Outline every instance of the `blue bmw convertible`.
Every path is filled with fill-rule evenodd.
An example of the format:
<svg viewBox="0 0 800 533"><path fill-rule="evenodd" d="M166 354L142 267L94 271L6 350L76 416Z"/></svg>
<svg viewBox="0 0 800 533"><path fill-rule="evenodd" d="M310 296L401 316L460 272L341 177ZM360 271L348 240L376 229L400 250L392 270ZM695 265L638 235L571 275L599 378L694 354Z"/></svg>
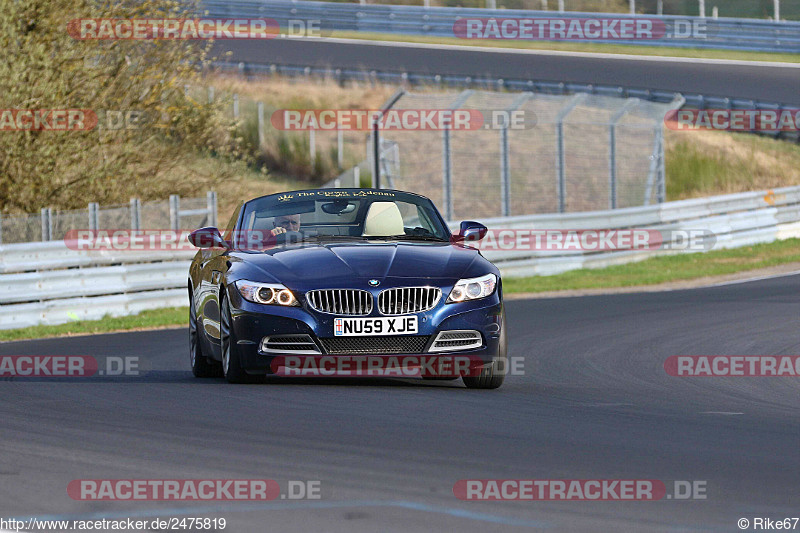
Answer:
<svg viewBox="0 0 800 533"><path fill-rule="evenodd" d="M195 230L188 239L200 249L191 263L188 284L190 307L190 356L193 373L198 377L224 376L231 383L250 382L276 372L276 363L290 357L339 359L349 357L460 357L470 362L458 372L438 379L461 377L468 388L498 388L503 382L506 364L506 327L499 270L469 244L484 237L488 229L478 222L462 221L458 235L453 235L431 200L412 193L381 189L323 189L286 192L253 199L240 205L222 232L212 226Z"/></svg>

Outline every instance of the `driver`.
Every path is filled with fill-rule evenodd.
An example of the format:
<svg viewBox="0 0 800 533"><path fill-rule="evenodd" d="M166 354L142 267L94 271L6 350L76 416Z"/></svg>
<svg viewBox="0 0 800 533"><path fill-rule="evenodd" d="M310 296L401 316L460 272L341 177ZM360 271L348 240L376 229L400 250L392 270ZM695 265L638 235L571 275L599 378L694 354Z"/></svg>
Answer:
<svg viewBox="0 0 800 533"><path fill-rule="evenodd" d="M301 225L299 214L276 216L273 221L274 229L271 230L271 235L274 236L291 231L299 231Z"/></svg>

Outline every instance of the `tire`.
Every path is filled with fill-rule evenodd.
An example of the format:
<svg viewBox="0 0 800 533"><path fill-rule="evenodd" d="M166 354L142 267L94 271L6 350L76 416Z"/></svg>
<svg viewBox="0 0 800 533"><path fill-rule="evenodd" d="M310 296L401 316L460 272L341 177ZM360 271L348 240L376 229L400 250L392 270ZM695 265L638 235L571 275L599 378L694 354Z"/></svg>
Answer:
<svg viewBox="0 0 800 533"><path fill-rule="evenodd" d="M224 294L225 290L223 286L220 290L220 341L222 357L222 372L227 382L232 383L250 383L256 381L254 377L247 374L241 366L241 358L238 349L238 345L232 325L233 325L232 317L229 306Z"/></svg>
<svg viewBox="0 0 800 533"><path fill-rule="evenodd" d="M505 373L508 369L506 332L507 328L505 317L505 313L503 313L502 320L502 330L497 355L493 360L491 364L482 368L480 374L476 376L463 376L462 378L466 387L472 389L495 389L500 387L504 381Z"/></svg>
<svg viewBox="0 0 800 533"><path fill-rule="evenodd" d="M211 360L203 353L199 330L197 324L197 319L193 301L190 293L190 308L189 325L190 347L190 362L193 375L198 378L222 377L221 365L215 361Z"/></svg>

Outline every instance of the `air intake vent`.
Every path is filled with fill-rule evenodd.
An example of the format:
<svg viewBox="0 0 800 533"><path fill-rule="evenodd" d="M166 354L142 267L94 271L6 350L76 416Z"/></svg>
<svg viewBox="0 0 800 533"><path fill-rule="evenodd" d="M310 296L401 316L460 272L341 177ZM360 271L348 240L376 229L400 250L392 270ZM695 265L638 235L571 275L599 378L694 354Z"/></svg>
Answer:
<svg viewBox="0 0 800 533"><path fill-rule="evenodd" d="M348 354L357 355L398 354L415 354L422 353L429 339L429 336L377 336L375 337L346 337L324 338L319 339L328 354L344 355Z"/></svg>
<svg viewBox="0 0 800 533"><path fill-rule="evenodd" d="M381 292L378 298L380 312L384 315L398 315L423 312L434 308L441 298L441 289L437 287L408 287L406 288L398 288L388 289Z"/></svg>
<svg viewBox="0 0 800 533"><path fill-rule="evenodd" d="M477 331L473 330L453 330L449 331L441 331L437 336L428 352L448 352L479 348L483 345L481 334Z"/></svg>
<svg viewBox="0 0 800 533"><path fill-rule="evenodd" d="M373 307L373 295L367 291L351 289L326 289L309 291L306 295L309 305L316 310L325 313L340 315L354 315L358 316L371 314Z"/></svg>
<svg viewBox="0 0 800 533"><path fill-rule="evenodd" d="M274 353L313 354L320 354L319 349L310 336L306 334L293 334L291 335L275 335L262 338L260 350L263 353Z"/></svg>

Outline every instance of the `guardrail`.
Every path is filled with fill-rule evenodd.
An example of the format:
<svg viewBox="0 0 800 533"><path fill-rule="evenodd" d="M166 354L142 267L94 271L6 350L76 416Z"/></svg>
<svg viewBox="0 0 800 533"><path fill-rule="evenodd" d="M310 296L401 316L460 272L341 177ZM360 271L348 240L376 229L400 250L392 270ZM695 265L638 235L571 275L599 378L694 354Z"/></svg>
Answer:
<svg viewBox="0 0 800 533"><path fill-rule="evenodd" d="M779 189L662 203L654 206L625 208L616 210L552 215L538 215L489 219L481 221L491 228L514 229L581 230L642 229L660 231L674 239L665 242L672 245L690 230L704 230L713 233L716 240L714 249L739 247L796 237L800 237L800 187L788 187ZM610 251L606 252L503 250L488 250L484 248L483 254L500 268L504 276L515 277L556 274L580 268L598 268L642 260L658 255L683 252L667 249ZM454 230L458 224L452 224Z"/></svg>
<svg viewBox="0 0 800 533"><path fill-rule="evenodd" d="M89 251L70 248L64 241L41 242L0 245L0 329L18 328L40 324L57 324L77 320L99 319L106 315L116 316L136 313L148 309L186 305L187 299L186 286L190 261L196 251L189 249L170 251Z"/></svg>
<svg viewBox="0 0 800 533"><path fill-rule="evenodd" d="M71 249L62 241L0 245L0 330L40 324L57 324L79 319L98 319L106 315L133 314L146 309L186 305L188 301L186 289L189 262L194 250L140 253L127 251L83 251ZM800 236L800 186L665 203L653 206L559 215L538 215L482 220L491 228L514 229L598 229L703 230L714 232L716 239L715 248L730 248ZM627 250L594 253L511 250L483 251L484 255L496 263L506 277L514 277L553 274L579 268L595 268L641 260L665 253L679 253L671 250Z"/></svg>
<svg viewBox="0 0 800 533"><path fill-rule="evenodd" d="M431 7L388 5L369 5L308 1L297 2L276 0L204 0L200 6L212 17L234 17L273 18L284 27L291 20L320 20L322 32L329 30L454 37L453 24L461 18L519 18L526 17L571 19L613 16L609 14L498 9ZM705 30L690 37L638 40L614 40L615 44L668 47L720 49L795 53L800 52L800 22L779 22L751 19L658 16L672 36L685 22ZM616 18L642 18L636 15L612 14Z"/></svg>

